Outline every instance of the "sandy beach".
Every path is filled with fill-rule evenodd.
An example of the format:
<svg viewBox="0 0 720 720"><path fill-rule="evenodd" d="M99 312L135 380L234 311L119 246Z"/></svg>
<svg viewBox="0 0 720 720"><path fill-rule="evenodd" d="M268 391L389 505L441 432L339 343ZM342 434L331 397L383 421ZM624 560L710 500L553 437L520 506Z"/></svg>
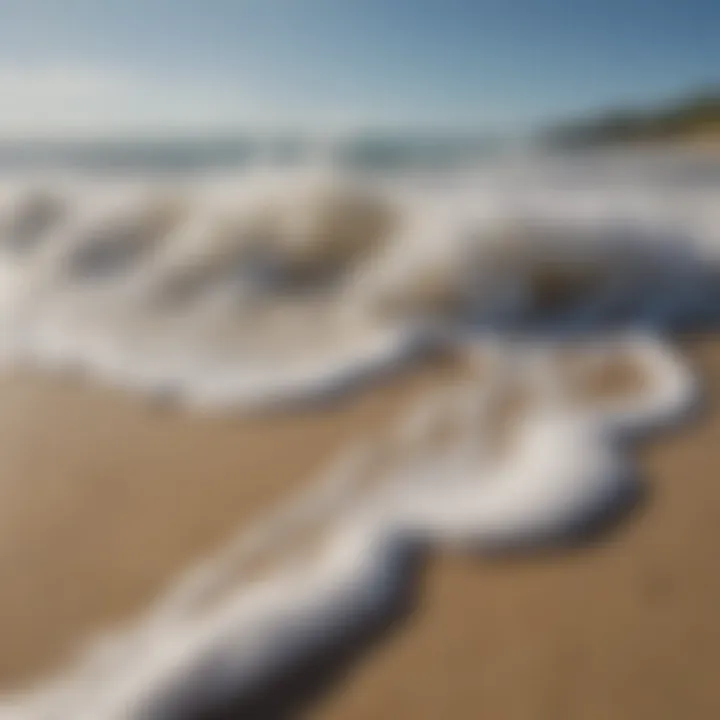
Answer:
<svg viewBox="0 0 720 720"><path fill-rule="evenodd" d="M614 719L712 718L720 712L720 629L716 618L720 589L716 568L720 491L714 474L720 457L720 417L711 406L697 423L652 441L640 454L648 492L644 504L592 545L530 559L492 560L454 556L434 557L425 573L418 607L369 650L302 715L326 720L403 718ZM422 389L459 373L458 363L447 357L327 407L250 419L198 417L149 404L146 400L75 378L48 377L23 371L2 378L0 521L0 679L5 689L40 678L96 632L133 617L188 564L217 547L237 528L304 486L346 442L385 423ZM712 400L720 397L720 341L708 337L687 343Z"/></svg>
<svg viewBox="0 0 720 720"><path fill-rule="evenodd" d="M0 593L0 682L7 688L55 666L83 640L117 622L130 619L192 563L217 549L244 524L258 518L307 485L351 441L387 422L422 388L457 371L457 363L449 357L326 407L246 419L235 417L199 417L152 404L140 396L111 390L87 380L50 377L22 371L2 379L3 410L0 414L2 481L0 508L0 575L4 592Z"/></svg>
<svg viewBox="0 0 720 720"><path fill-rule="evenodd" d="M710 338L691 342L691 355L705 382L711 404L697 423L651 442L641 453L641 466L648 491L646 503L592 546L529 560L487 562L465 557L440 557L429 571L421 606L401 632L359 667L354 677L328 699L319 716L322 720L406 717L426 719L496 717L514 720L546 719L623 720L690 718L696 720L717 717L720 712L720 627L717 621L720 584L716 568L720 502L717 471L720 461L720 420L716 408L720 392L720 342Z"/></svg>
<svg viewBox="0 0 720 720"><path fill-rule="evenodd" d="M0 10L0 292L0 720L720 720L720 42L720 0L629 2L472 3L460 0L176 1L7 0Z"/></svg>

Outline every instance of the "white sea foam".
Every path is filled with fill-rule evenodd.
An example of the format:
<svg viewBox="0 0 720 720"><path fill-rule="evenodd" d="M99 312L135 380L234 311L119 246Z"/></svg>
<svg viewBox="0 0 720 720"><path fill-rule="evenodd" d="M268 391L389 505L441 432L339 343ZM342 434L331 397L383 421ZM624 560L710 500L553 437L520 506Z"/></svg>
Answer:
<svg viewBox="0 0 720 720"><path fill-rule="evenodd" d="M712 309L717 291L717 195L707 190L695 193L662 184L617 188L613 183L575 190L555 180L492 183L478 175L430 183L411 178L362 180L319 171L249 171L237 178L181 180L46 179L7 188L0 216L0 324L5 359L82 368L116 383L157 391L191 403L240 406L303 397L346 383L406 358L409 349L436 340L438 323L526 324L539 319L552 304L552 318L585 326L611 319L681 321Z"/></svg>
<svg viewBox="0 0 720 720"><path fill-rule="evenodd" d="M109 381L164 394L206 409L317 398L407 361L424 348L448 344L482 363L481 379L424 399L392 432L395 459L368 488L361 482L375 443L350 451L308 492L189 572L131 627L113 634L54 680L0 707L0 717L11 720L179 718L251 693L288 666L373 621L411 589L415 568L407 557L427 546L462 545L488 550L513 549L570 539L637 491L631 445L644 434L684 419L700 397L694 376L663 337L664 331L717 320L720 225L716 188L689 189L656 177L644 182L560 177L547 172L495 179L479 174L438 180L345 178L264 173L231 180L117 186L117 181L64 183L49 190L55 201L18 189L2 211L0 323L5 361L80 367ZM644 377L643 388L629 397L575 402L566 391L573 375L561 373L558 358L569 339L582 344L589 359L620 352L632 358ZM318 555L288 558L259 580L242 580L243 563L265 548L291 548L299 528L325 524L330 526ZM490 424L502 395L523 383L531 400L515 422L509 446L499 453L490 449ZM429 440L434 427L450 418L457 431L440 447Z"/></svg>

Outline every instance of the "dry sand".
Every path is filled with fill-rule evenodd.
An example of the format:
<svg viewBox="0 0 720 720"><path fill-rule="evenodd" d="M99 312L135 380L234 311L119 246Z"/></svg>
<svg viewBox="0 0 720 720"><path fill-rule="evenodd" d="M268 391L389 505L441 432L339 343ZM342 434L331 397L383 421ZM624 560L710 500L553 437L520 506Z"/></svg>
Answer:
<svg viewBox="0 0 720 720"><path fill-rule="evenodd" d="M646 504L592 546L526 560L482 560L466 557L438 557L429 565L418 609L354 665L346 678L333 686L307 714L325 720L467 719L696 720L720 717L720 575L717 571L717 548L720 541L720 485L715 476L720 458L720 415L711 408L697 424L657 440L642 453L649 494ZM218 545L240 524L256 517L305 483L349 439L384 422L423 387L458 371L452 359L421 369L325 409L250 420L198 418L152 406L140 399L85 383L19 372L0 381L0 682L5 688L35 677L61 660L83 637L137 612L190 562ZM713 398L720 398L720 340L703 339L691 342L691 350Z"/></svg>

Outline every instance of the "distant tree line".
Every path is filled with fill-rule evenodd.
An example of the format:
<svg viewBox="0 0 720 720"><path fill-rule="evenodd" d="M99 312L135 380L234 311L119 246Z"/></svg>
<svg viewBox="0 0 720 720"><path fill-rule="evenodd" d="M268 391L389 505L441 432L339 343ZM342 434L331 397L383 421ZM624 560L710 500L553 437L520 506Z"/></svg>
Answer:
<svg viewBox="0 0 720 720"><path fill-rule="evenodd" d="M720 86L695 95L682 101L651 110L622 109L605 113L599 117L582 119L557 125L542 133L541 141L564 146L580 146L648 140L670 140L699 135L708 135L720 138Z"/></svg>

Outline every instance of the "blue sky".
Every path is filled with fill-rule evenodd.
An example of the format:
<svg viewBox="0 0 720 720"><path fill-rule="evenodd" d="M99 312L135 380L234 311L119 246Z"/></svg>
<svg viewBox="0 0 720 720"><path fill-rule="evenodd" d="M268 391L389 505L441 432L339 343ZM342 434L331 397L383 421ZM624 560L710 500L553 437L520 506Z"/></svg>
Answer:
<svg viewBox="0 0 720 720"><path fill-rule="evenodd" d="M176 131L228 128L239 125L325 127L428 125L523 129L551 119L610 105L653 102L720 80L720 0L0 0L0 133Z"/></svg>

